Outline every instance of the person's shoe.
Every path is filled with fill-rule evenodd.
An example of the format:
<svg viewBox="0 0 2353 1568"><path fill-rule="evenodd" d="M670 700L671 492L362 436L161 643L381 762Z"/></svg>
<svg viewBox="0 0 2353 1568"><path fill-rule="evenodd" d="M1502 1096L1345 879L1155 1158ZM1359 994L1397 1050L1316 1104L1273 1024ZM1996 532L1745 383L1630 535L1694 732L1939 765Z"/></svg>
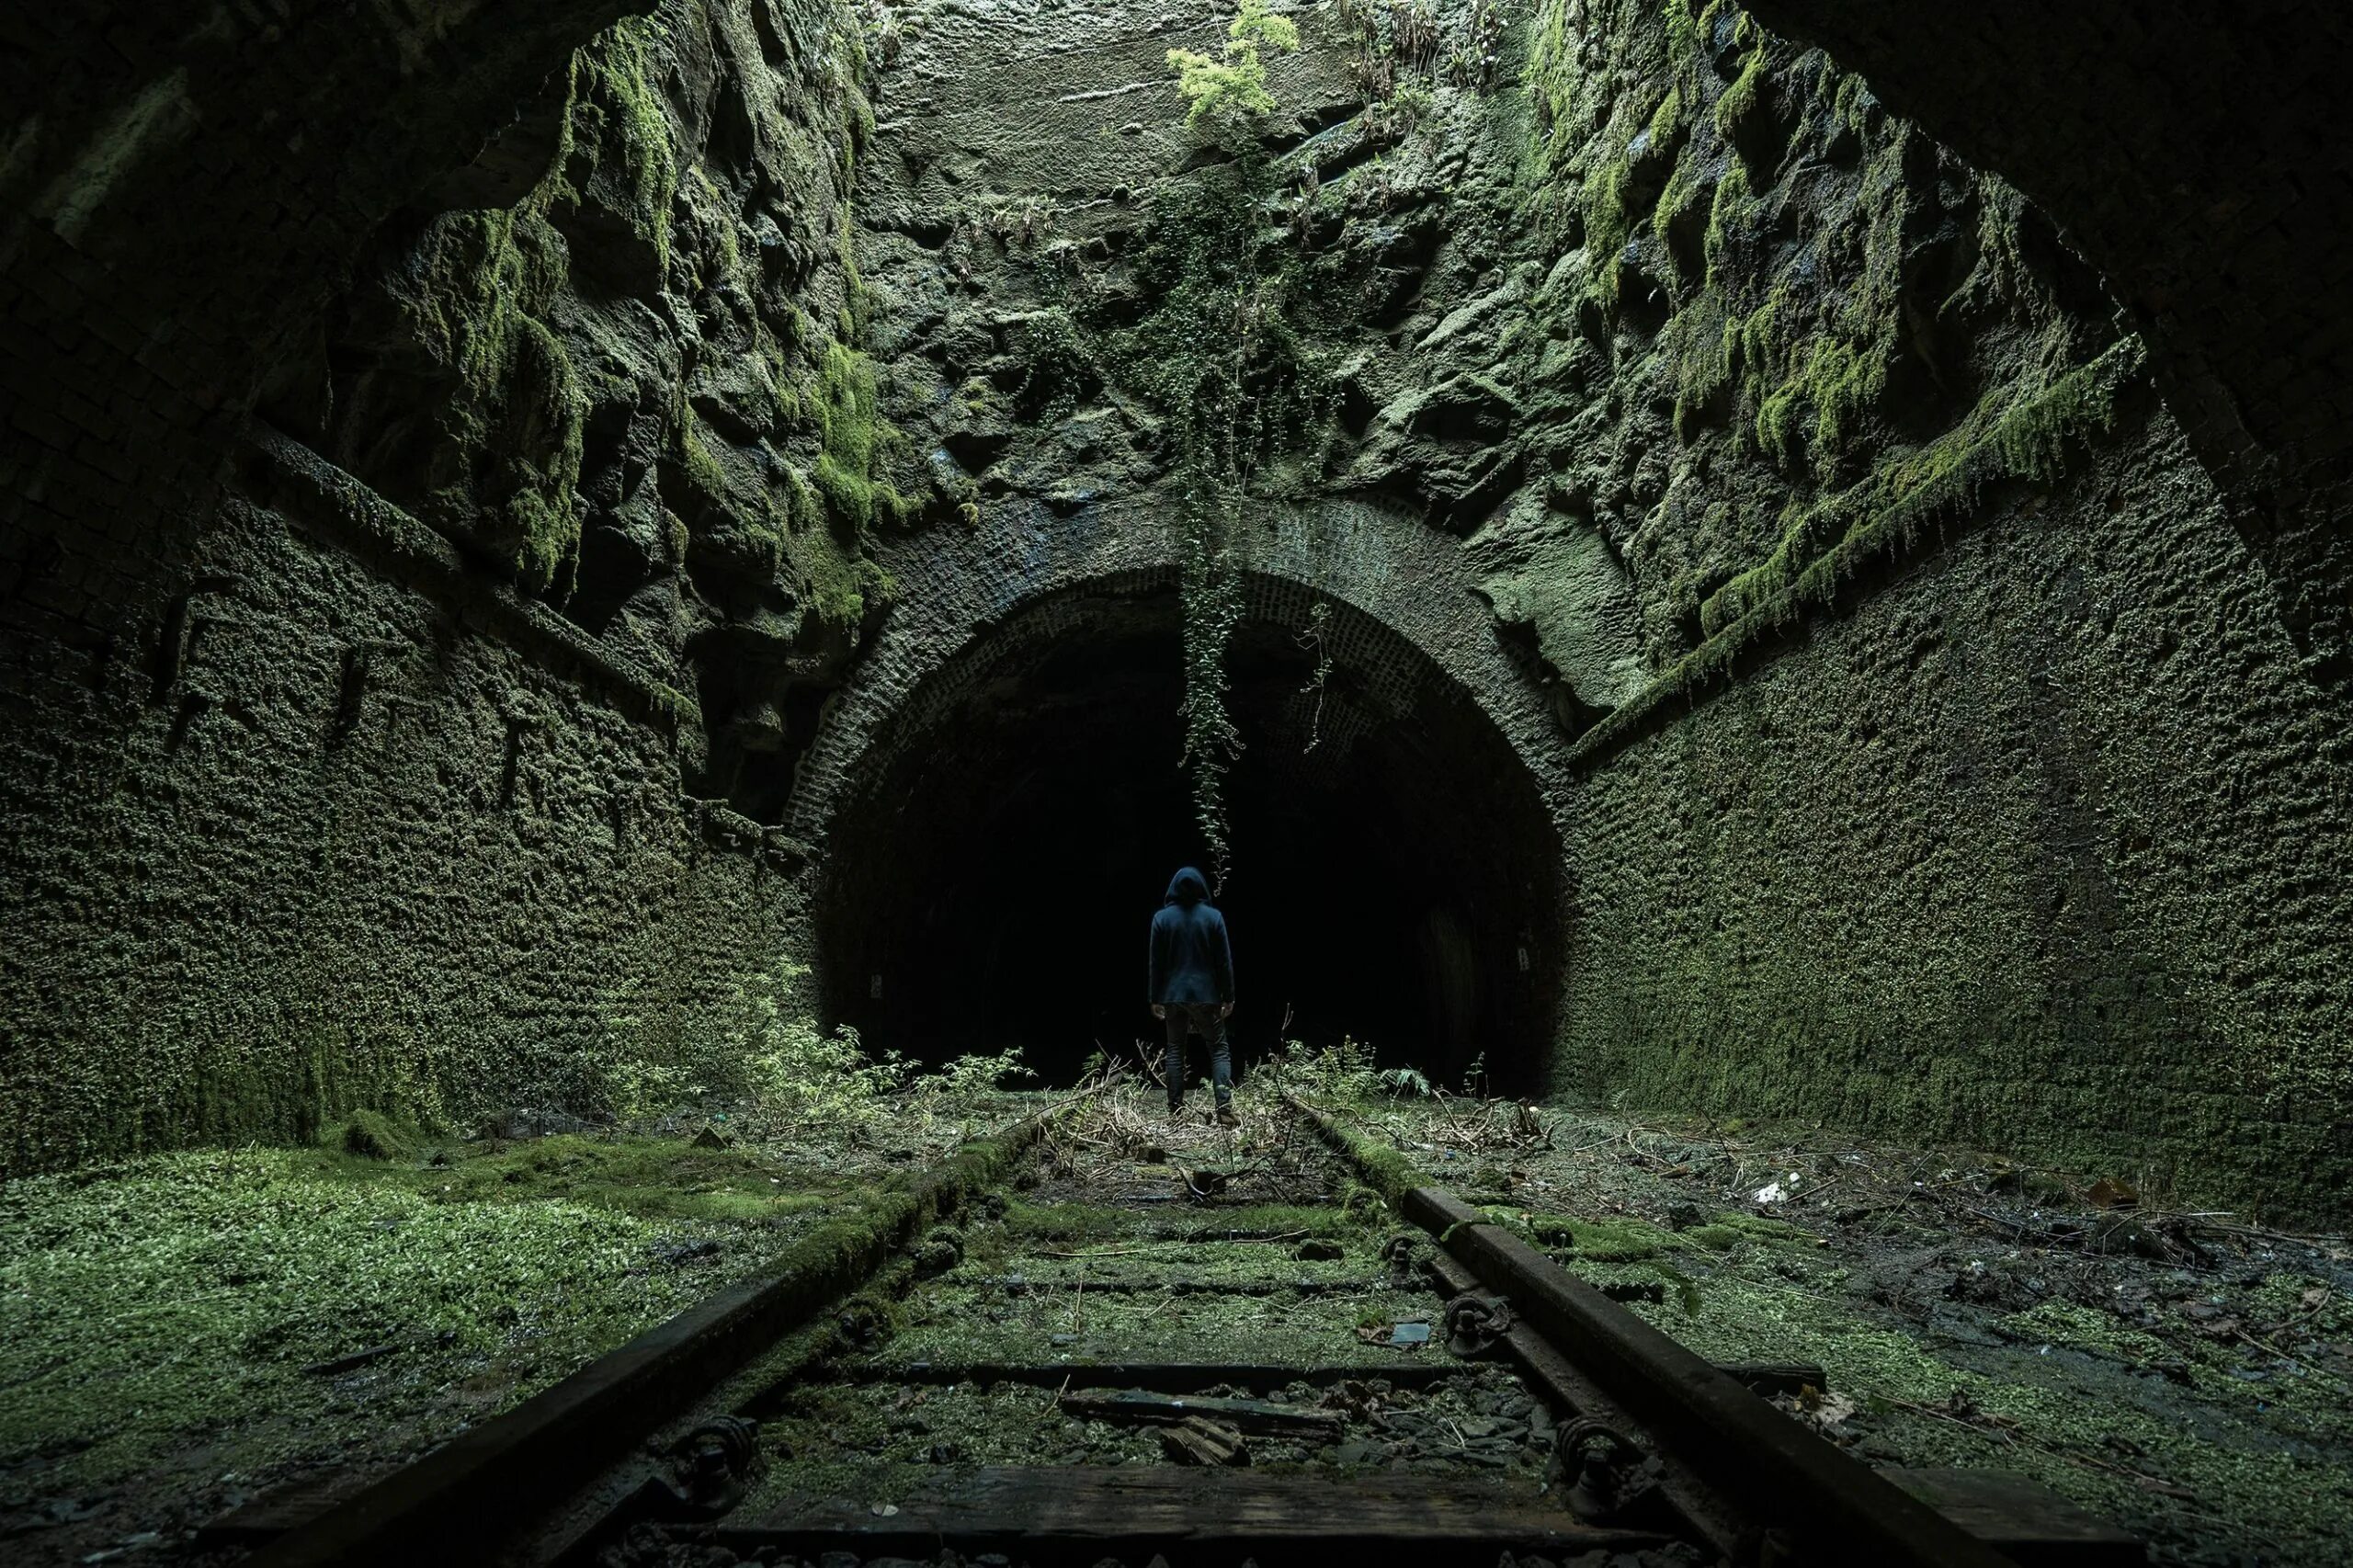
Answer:
<svg viewBox="0 0 2353 1568"><path fill-rule="evenodd" d="M1183 1101L1179 1098L1170 1098L1167 1102L1167 1112L1172 1117L1181 1114L1183 1108Z"/></svg>
<svg viewBox="0 0 2353 1568"><path fill-rule="evenodd" d="M1230 1104L1223 1104L1217 1107L1216 1117L1219 1125L1228 1128L1237 1128L1240 1124L1240 1119Z"/></svg>

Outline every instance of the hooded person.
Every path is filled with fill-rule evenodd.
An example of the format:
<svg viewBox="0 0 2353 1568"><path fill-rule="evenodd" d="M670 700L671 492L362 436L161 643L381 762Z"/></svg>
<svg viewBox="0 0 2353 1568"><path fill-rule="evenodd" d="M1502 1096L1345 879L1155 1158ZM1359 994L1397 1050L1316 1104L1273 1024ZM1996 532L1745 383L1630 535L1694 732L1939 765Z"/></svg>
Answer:
<svg viewBox="0 0 2353 1568"><path fill-rule="evenodd" d="M1238 1124L1232 1105L1232 1069L1224 1023L1233 1006L1233 963L1225 922L1221 913L1210 903L1207 881L1196 868L1185 867L1176 871L1151 924L1148 997L1154 1015L1166 1021L1168 1107L1172 1113L1181 1109L1185 1081L1185 1046L1188 1034L1199 1034L1211 1051L1218 1119L1228 1126Z"/></svg>

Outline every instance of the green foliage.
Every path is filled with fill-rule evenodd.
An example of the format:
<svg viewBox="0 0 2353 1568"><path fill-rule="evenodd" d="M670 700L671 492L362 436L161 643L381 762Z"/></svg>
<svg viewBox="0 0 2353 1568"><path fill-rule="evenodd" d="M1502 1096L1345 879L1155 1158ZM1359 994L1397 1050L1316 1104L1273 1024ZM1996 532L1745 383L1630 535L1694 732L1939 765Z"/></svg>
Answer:
<svg viewBox="0 0 2353 1568"><path fill-rule="evenodd" d="M870 1055L853 1029L822 1030L795 1006L794 990L806 967L785 962L768 973L754 976L740 985L736 1021L729 1031L728 1048L742 1062L752 1102L758 1114L779 1124L831 1131L870 1122L884 1115L891 1098L905 1085L910 1069L895 1052Z"/></svg>
<svg viewBox="0 0 2353 1568"><path fill-rule="evenodd" d="M347 1153L368 1159L389 1160L414 1157L415 1143L414 1132L380 1112L364 1108L356 1110L337 1132L335 1141Z"/></svg>
<svg viewBox="0 0 2353 1568"><path fill-rule="evenodd" d="M910 1085L909 1098L918 1119L969 1119L990 1098L1011 1084L1034 1080L1035 1074L1023 1063L1019 1048L1011 1048L992 1055L972 1053L950 1061L936 1073L916 1075Z"/></svg>
<svg viewBox="0 0 2353 1568"><path fill-rule="evenodd" d="M651 46L660 38L659 24L648 17L625 18L574 54L570 68L570 95L558 169L583 167L592 176L608 153L620 158L622 180L631 194L628 220L665 266L669 256L673 204L679 184L679 165L670 115L652 82Z"/></svg>
<svg viewBox="0 0 2353 1568"><path fill-rule="evenodd" d="M1381 1070L1376 1075L1377 1081L1384 1091L1398 1097L1430 1097L1434 1092L1433 1085L1425 1074L1410 1066Z"/></svg>
<svg viewBox="0 0 2353 1568"><path fill-rule="evenodd" d="M1188 124L1197 127L1206 121L1231 131L1273 111L1278 107L1267 86L1262 48L1289 52L1300 46L1294 23L1267 10L1267 0L1241 0L1221 58L1184 49L1169 49L1165 60L1176 73L1176 89L1189 103Z"/></svg>
<svg viewBox="0 0 2353 1568"><path fill-rule="evenodd" d="M1384 1099L1429 1097L1440 1093L1425 1074L1411 1066L1378 1068L1371 1048L1346 1035L1337 1044L1310 1047L1298 1040L1284 1040L1253 1073L1253 1078L1278 1094L1298 1095L1322 1105L1367 1106Z"/></svg>
<svg viewBox="0 0 2353 1568"><path fill-rule="evenodd" d="M955 1060L935 1074L919 1073L894 1051L870 1053L851 1028L822 1030L796 1006L795 991L806 967L787 962L740 985L735 1020L726 1035L725 1052L740 1063L751 1101L746 1112L750 1123L796 1131L794 1135L851 1131L886 1119L926 1126L939 1119L969 1116L983 1096L1011 1079L1029 1076L1017 1050Z"/></svg>
<svg viewBox="0 0 2353 1568"><path fill-rule="evenodd" d="M1090 316L1098 347L1091 362L1159 408L1167 422L1183 503L1184 765L1191 776L1197 821L1215 883L1222 884L1231 863L1222 781L1242 743L1226 710L1225 650L1242 612L1237 517L1261 463L1313 426L1328 398L1325 374L1309 357L1302 335L1310 296L1304 263L1288 231L1265 222L1278 185L1265 161L1246 152L1233 165L1166 187L1158 195L1136 261L1136 285L1152 307L1132 325Z"/></svg>

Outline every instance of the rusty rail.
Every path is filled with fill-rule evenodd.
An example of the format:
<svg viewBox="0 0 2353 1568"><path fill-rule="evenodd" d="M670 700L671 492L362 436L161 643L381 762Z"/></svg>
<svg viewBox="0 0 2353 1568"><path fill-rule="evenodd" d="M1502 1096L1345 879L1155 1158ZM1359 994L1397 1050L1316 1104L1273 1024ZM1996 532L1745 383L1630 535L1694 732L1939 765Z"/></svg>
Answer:
<svg viewBox="0 0 2353 1568"><path fill-rule="evenodd" d="M1434 1235L1461 1269L1498 1295L1590 1384L1635 1421L1672 1473L1686 1473L1727 1498L1749 1532L1775 1538L1779 1560L1872 1568L2015 1568L2008 1559L1675 1340L1441 1187L1416 1185L1393 1199L1405 1217ZM1372 1176L1353 1137L1326 1113L1294 1098L1289 1101L1343 1157ZM1733 1543L1735 1561L1768 1551L1763 1540Z"/></svg>
<svg viewBox="0 0 2353 1568"><path fill-rule="evenodd" d="M929 1222L1000 1180L1069 1102L1027 1119L994 1140L979 1143L798 1244L767 1277L744 1282L654 1327L521 1404L468 1431L279 1536L247 1558L248 1568L365 1568L489 1562L512 1532L560 1506L584 1483L733 1371L873 1276Z"/></svg>

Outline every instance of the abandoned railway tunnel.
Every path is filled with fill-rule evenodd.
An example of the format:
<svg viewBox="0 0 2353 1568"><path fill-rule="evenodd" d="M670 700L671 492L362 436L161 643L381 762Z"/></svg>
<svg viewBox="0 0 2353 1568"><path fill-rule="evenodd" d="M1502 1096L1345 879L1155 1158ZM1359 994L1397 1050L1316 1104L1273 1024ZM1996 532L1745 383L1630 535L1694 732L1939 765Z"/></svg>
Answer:
<svg viewBox="0 0 2353 1568"><path fill-rule="evenodd" d="M935 601L982 619L908 616L879 638L868 671L840 693L786 811L796 830L831 846L814 905L826 1011L874 1038L933 1058L1019 1047L1051 1081L1067 1081L1091 1053L1128 1053L1140 1032L1141 923L1176 865L1215 865L1184 775L1184 612L1178 540L1165 508L1157 517L1076 517L1022 548L985 533L885 556L899 583L955 585ZM1344 506L1271 522L1260 551L1269 569L1246 572L1224 661L1230 714L1243 742L1225 783L1233 870L1218 901L1240 929L1254 983L1233 1036L1247 1059L1292 1040L1328 1045L1347 1038L1453 1083L1477 1062L1499 1086L1533 1093L1542 1085L1564 894L1545 776L1561 768L1559 736L1511 686L1501 652L1475 632L1483 609L1468 589L1446 596L1444 561L1400 572L1417 524ZM1507 698L1494 710L1472 695L1482 687Z"/></svg>
<svg viewBox="0 0 2353 1568"><path fill-rule="evenodd" d="M40 1318L0 1363L0 1528L105 1551L165 1501L190 1530L233 1493L190 1434L236 1430L272 1486L330 1468L350 1377L404 1399L370 1464L537 1390L930 1160L1036 1108L978 1082L1014 1057L1046 1089L1155 1066L1142 929L1178 865L1209 869L1235 938L1243 1131L1133 1125L1117 1093L1039 1173L1072 1206L1103 1182L1158 1247L1143 1155L1278 1167L1319 1243L1357 1178L1297 1158L1277 1086L1329 1090L1381 1142L1542 1238L1588 1227L1580 1273L1729 1363L1812 1356L1876 1402L1863 1426L1913 1465L1993 1398L2076 1496L2125 1508L2168 1562L2271 1551L2323 1562L2346 1540L2343 1429L2304 1406L2346 1378L2341 1232L2353 1183L2353 156L2336 102L2353 29L2332 7L1686 0L504 0L369 10L86 2L0 21L0 1297ZM2236 1434L2180 1449L2208 1497L2052 1414L2073 1401ZM978 1261L910 1296L977 1333L1010 1310ZM1911 1357L1938 1334L2090 1358L2076 1373ZM1019 1199L983 1255L1059 1269L1066 1236ZM1121 1290L1288 1291L1153 1261ZM1816 1189L1817 1270L1768 1232ZM113 1278L156 1337L118 1351ZM250 1422L274 1400L310 1424L279 1444ZM2257 1389L2267 1428L2212 1403L2226 1384ZM433 1257L507 1270L461 1287Z"/></svg>

